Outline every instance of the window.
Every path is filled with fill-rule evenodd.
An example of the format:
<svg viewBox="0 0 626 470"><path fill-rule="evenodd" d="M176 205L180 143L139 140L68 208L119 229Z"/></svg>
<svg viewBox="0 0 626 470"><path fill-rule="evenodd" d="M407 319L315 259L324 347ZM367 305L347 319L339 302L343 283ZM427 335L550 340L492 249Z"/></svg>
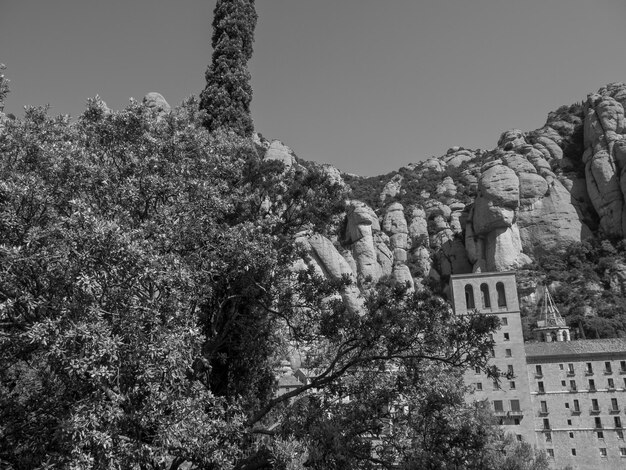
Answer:
<svg viewBox="0 0 626 470"><path fill-rule="evenodd" d="M572 456L576 456L576 449L574 448L572 448L571 451Z"/></svg>
<svg viewBox="0 0 626 470"><path fill-rule="evenodd" d="M567 374L570 375L574 375L575 373L574 369L574 365L571 363L568 364L568 369Z"/></svg>
<svg viewBox="0 0 626 470"><path fill-rule="evenodd" d="M492 348L491 347L490 354L491 352L491 357L495 357L495 350Z"/></svg>
<svg viewBox="0 0 626 470"><path fill-rule="evenodd" d="M504 341L508 341L510 340L510 336L509 333L505 333L503 335L504 337Z"/></svg>
<svg viewBox="0 0 626 470"><path fill-rule="evenodd" d="M569 432L569 436L570 438L574 438L574 433L573 432Z"/></svg>
<svg viewBox="0 0 626 470"><path fill-rule="evenodd" d="M560 370L564 370L564 364L559 364L559 366Z"/></svg>
<svg viewBox="0 0 626 470"><path fill-rule="evenodd" d="M612 378L608 378L607 385L608 389L615 389L614 379Z"/></svg>
<svg viewBox="0 0 626 470"><path fill-rule="evenodd" d="M540 404L540 409L541 413L548 413L547 402L548 401L541 401Z"/></svg>
<svg viewBox="0 0 626 470"><path fill-rule="evenodd" d="M626 378L622 379L624 380L624 388L626 388Z"/></svg>
<svg viewBox="0 0 626 470"><path fill-rule="evenodd" d="M466 309L470 310L471 309L475 309L474 293L473 286L469 284L468 283L465 287L465 289Z"/></svg>
<svg viewBox="0 0 626 470"><path fill-rule="evenodd" d="M483 390L482 383L477 383L475 384L476 390L481 391Z"/></svg>
<svg viewBox="0 0 626 470"><path fill-rule="evenodd" d="M580 412L580 408L578 399L573 401L574 408L574 412Z"/></svg>
<svg viewBox="0 0 626 470"><path fill-rule="evenodd" d="M567 381L563 380L562 379L561 384L564 388L566 386L566 382Z"/></svg>
<svg viewBox="0 0 626 470"><path fill-rule="evenodd" d="M622 439L623 441L624 437L624 434L622 430L618 430L617 429L616 434L618 438L618 439Z"/></svg>
<svg viewBox="0 0 626 470"><path fill-rule="evenodd" d="M480 374L481 372L481 371L480 367L475 367L475 374Z"/></svg>
<svg viewBox="0 0 626 470"><path fill-rule="evenodd" d="M597 438L600 439L604 439L604 435L602 431L598 431L597 434Z"/></svg>
<svg viewBox="0 0 626 470"><path fill-rule="evenodd" d="M607 456L607 449L605 448L600 448L599 451L600 449L600 454L602 458L606 458Z"/></svg>
<svg viewBox="0 0 626 470"><path fill-rule="evenodd" d="M568 409L569 409L569 402L566 402L565 404L565 408Z"/></svg>
<svg viewBox="0 0 626 470"><path fill-rule="evenodd" d="M546 432L548 433L545 433L545 436L546 442L550 442L552 441L552 437L550 432Z"/></svg>
<svg viewBox="0 0 626 470"><path fill-rule="evenodd" d="M493 403L495 412L503 412L503 404L502 400L494 400Z"/></svg>
<svg viewBox="0 0 626 470"><path fill-rule="evenodd" d="M625 373L626 371L626 361L620 361L620 372Z"/></svg>
<svg viewBox="0 0 626 470"><path fill-rule="evenodd" d="M493 390L498 390L500 389L499 385L497 381L493 381Z"/></svg>
<svg viewBox="0 0 626 470"><path fill-rule="evenodd" d="M614 422L615 428L622 428L621 418L619 416L615 416L614 418Z"/></svg>
<svg viewBox="0 0 626 470"><path fill-rule="evenodd" d="M502 326L507 326L508 324L508 319L506 317L502 317L500 320Z"/></svg>
<svg viewBox="0 0 626 470"><path fill-rule="evenodd" d="M549 458L554 458L554 449L546 449L547 454Z"/></svg>
<svg viewBox="0 0 626 470"><path fill-rule="evenodd" d="M510 377L514 377L514 370L513 365L509 364L508 366L507 364L507 375Z"/></svg>
<svg viewBox="0 0 626 470"><path fill-rule="evenodd" d="M594 424L596 428L602 428L602 424L601 419L600 417L595 417L594 420Z"/></svg>
<svg viewBox="0 0 626 470"><path fill-rule="evenodd" d="M572 420L570 419L567 420L567 425L570 426L572 425Z"/></svg>
<svg viewBox="0 0 626 470"><path fill-rule="evenodd" d="M611 411L619 411L618 401L617 398L611 398Z"/></svg>
<svg viewBox="0 0 626 470"><path fill-rule="evenodd" d="M546 429L550 429L550 426L549 419L545 418L543 420L543 428Z"/></svg>
<svg viewBox="0 0 626 470"><path fill-rule="evenodd" d="M610 361L606 361L605 364L605 373L608 374L612 374L612 368L611 363Z"/></svg>
<svg viewBox="0 0 626 470"><path fill-rule="evenodd" d="M626 448L620 448L620 454L622 457L626 457Z"/></svg>
<svg viewBox="0 0 626 470"><path fill-rule="evenodd" d="M538 392L541 393L545 393L544 384L544 383L540 381L540 382L537 383L538 387Z"/></svg>
<svg viewBox="0 0 626 470"><path fill-rule="evenodd" d="M520 419L518 418L514 418L514 425L520 425Z"/></svg>
<svg viewBox="0 0 626 470"><path fill-rule="evenodd" d="M505 356L507 357L511 357L512 355L512 350L510 349L505 349Z"/></svg>
<svg viewBox="0 0 626 470"><path fill-rule="evenodd" d="M598 400L596 399L592 399L592 406L591 411L595 412L599 412L600 410L598 404Z"/></svg>
<svg viewBox="0 0 626 470"><path fill-rule="evenodd" d="M589 374L593 374L593 372L592 363L586 363L586 373Z"/></svg>
<svg viewBox="0 0 626 470"><path fill-rule="evenodd" d="M515 400L510 400L510 405L511 411L518 412L521 410L519 400L513 399Z"/></svg>
<svg viewBox="0 0 626 470"><path fill-rule="evenodd" d="M573 391L577 391L576 381L574 380L570 380L570 390Z"/></svg>
<svg viewBox="0 0 626 470"><path fill-rule="evenodd" d="M522 435L519 434L515 437L517 437L517 441L522 442L523 438Z"/></svg>
<svg viewBox="0 0 626 470"><path fill-rule="evenodd" d="M544 375L542 373L542 366L540 365L536 365L536 375L540 376Z"/></svg>
<svg viewBox="0 0 626 470"><path fill-rule="evenodd" d="M596 391L595 384L594 380L593 379L589 379L589 391Z"/></svg>
<svg viewBox="0 0 626 470"><path fill-rule="evenodd" d="M507 303L506 298L504 285L501 281L496 284L498 307L507 307Z"/></svg>
<svg viewBox="0 0 626 470"><path fill-rule="evenodd" d="M510 381L509 384L510 389L512 390L516 389L516 386L515 381Z"/></svg>
<svg viewBox="0 0 626 470"><path fill-rule="evenodd" d="M489 294L489 289L487 284L483 283L480 287L482 306L484 308L491 308Z"/></svg>

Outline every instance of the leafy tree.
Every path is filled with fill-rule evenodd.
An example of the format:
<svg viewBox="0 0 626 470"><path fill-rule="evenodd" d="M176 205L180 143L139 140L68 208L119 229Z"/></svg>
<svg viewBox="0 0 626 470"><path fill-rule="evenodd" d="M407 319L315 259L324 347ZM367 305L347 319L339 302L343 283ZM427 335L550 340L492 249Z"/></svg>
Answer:
<svg viewBox="0 0 626 470"><path fill-rule="evenodd" d="M212 45L213 50L212 61L206 73L206 86L200 96L200 108L206 111L204 126L211 131L222 128L230 130L242 136L250 136L254 130L250 113L250 105L252 97L252 91L247 63L252 56L253 50L254 31L257 20L254 0L218 0L214 11Z"/></svg>
<svg viewBox="0 0 626 470"><path fill-rule="evenodd" d="M223 130L210 133L202 126L203 114L193 99L161 117L144 105L132 102L127 109L113 113L95 98L76 122L47 115L45 108L28 108L24 118L8 121L0 130L0 461L6 467L17 469L56 467L169 469L188 468L295 468L303 462L314 468L372 468L412 462L438 450L421 437L427 428L447 437L448 456L479 454L486 439L456 428L474 413L460 401L459 370L466 366L486 366L495 319L483 316L455 317L444 302L427 292L415 293L383 283L365 295L362 314L349 311L338 298L350 280L327 281L311 270L293 271L294 263L306 255L293 240L305 231L333 236L335 228L327 222L343 210L344 190L314 168L286 170L280 162L261 162L251 141ZM275 372L282 356L297 346L311 372L309 383L277 397Z"/></svg>
<svg viewBox="0 0 626 470"><path fill-rule="evenodd" d="M2 72L6 67L4 64L0 63L0 113L4 110L5 101L6 97L9 92L8 84L9 80L7 80Z"/></svg>

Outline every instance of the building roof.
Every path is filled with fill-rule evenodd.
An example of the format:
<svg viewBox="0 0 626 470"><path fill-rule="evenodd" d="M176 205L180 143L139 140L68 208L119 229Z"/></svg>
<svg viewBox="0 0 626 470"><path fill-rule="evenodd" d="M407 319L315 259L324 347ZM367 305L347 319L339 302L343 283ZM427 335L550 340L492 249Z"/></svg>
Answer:
<svg viewBox="0 0 626 470"><path fill-rule="evenodd" d="M566 356L595 354L618 353L626 353L626 339L620 338L606 339L583 340L548 342L539 342L525 343L525 350L527 357L554 356Z"/></svg>

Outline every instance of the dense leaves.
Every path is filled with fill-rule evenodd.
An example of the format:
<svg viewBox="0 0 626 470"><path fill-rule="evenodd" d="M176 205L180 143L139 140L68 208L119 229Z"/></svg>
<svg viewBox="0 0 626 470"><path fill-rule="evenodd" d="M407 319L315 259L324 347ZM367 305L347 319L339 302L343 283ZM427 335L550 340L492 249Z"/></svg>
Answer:
<svg viewBox="0 0 626 470"><path fill-rule="evenodd" d="M574 336L585 338L609 338L626 336L626 317L622 314L626 308L624 297L626 290L626 246L623 241L619 241L599 238L572 244L560 252L546 253L539 257L534 270L526 274L534 278L543 278L550 287L555 301L567 322L573 329ZM538 310L526 310L527 318L526 323L531 326L537 320ZM530 338L530 330L524 333Z"/></svg>
<svg viewBox="0 0 626 470"><path fill-rule="evenodd" d="M254 0L218 0L214 11L212 45L213 50L212 61L206 73L206 86L201 94L200 107L207 112L204 121L205 127L211 131L224 128L243 136L250 136L254 130L250 113L250 105L252 97L252 91L247 63L252 56L252 47L257 19Z"/></svg>
<svg viewBox="0 0 626 470"><path fill-rule="evenodd" d="M364 293L362 312L350 311L340 299L351 280L327 281L314 268L296 269L311 260L295 239L315 232L336 237L334 219L342 212L345 190L313 167L285 169L281 163L260 161L251 141L221 130L210 134L203 126L205 114L194 99L164 115L136 102L121 112L112 112L94 98L76 122L48 116L45 108L28 108L24 119L6 121L0 135L0 462L8 468L138 468L143 469L210 468L382 468L400 465L411 468L455 468L479 457L486 450L491 424L463 400L461 373L467 366L485 368L496 319L486 316L455 317L446 303L426 291L417 294L386 281ZM298 354L309 380L279 396L275 383L281 359Z"/></svg>

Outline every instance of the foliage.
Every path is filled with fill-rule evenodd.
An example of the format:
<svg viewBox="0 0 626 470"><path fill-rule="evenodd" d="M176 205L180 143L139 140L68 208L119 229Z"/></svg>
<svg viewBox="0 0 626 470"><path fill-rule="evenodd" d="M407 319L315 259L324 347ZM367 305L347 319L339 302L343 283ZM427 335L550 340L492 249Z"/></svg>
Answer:
<svg viewBox="0 0 626 470"><path fill-rule="evenodd" d="M319 277L313 269L295 272L290 268L304 255L293 240L305 231L333 235L328 221L343 210L344 190L315 168L286 170L281 163L259 161L252 141L224 131L208 132L202 125L205 116L193 99L163 116L134 101L123 111L111 112L96 98L74 124L65 117L48 117L45 108L29 108L22 120L7 121L0 135L0 462L15 469L60 467L168 469L187 468L297 468L303 462L314 468L373 468L434 457L445 462L481 452L486 444L481 426L465 427L473 412L462 400L459 373L464 367L486 367L496 319L484 316L455 317L443 301L427 292L415 293L383 283L365 295L362 315L348 309L339 299L351 280L329 281ZM309 382L282 395L276 395L276 372L279 360L296 347L311 373ZM436 432L446 441L448 459L424 437ZM398 404L409 406L407 414L396 413ZM395 433L383 432L391 422Z"/></svg>
<svg viewBox="0 0 626 470"><path fill-rule="evenodd" d="M254 35L257 17L254 0L218 0L214 11L212 45L213 50L212 61L206 72L206 86L200 96L200 108L206 111L204 126L211 131L224 128L243 136L251 136L253 127L250 111L252 91L247 63L252 58Z"/></svg>
<svg viewBox="0 0 626 470"><path fill-rule="evenodd" d="M0 113L4 110L5 99L9 92L9 85L8 87L9 80L5 78L4 74L1 73L6 67L4 64L0 63Z"/></svg>
<svg viewBox="0 0 626 470"><path fill-rule="evenodd" d="M535 277L543 277L546 283L552 287L554 299L567 323L575 329L574 334L584 338L609 338L626 336L626 317L623 313L626 308L623 289L626 287L623 283L626 267L626 246L624 242L598 238L579 243L574 243L560 252L544 253L538 259L536 265L537 271L531 274ZM528 324L535 324L538 312L525 310ZM530 332L526 331L526 336L530 338Z"/></svg>

